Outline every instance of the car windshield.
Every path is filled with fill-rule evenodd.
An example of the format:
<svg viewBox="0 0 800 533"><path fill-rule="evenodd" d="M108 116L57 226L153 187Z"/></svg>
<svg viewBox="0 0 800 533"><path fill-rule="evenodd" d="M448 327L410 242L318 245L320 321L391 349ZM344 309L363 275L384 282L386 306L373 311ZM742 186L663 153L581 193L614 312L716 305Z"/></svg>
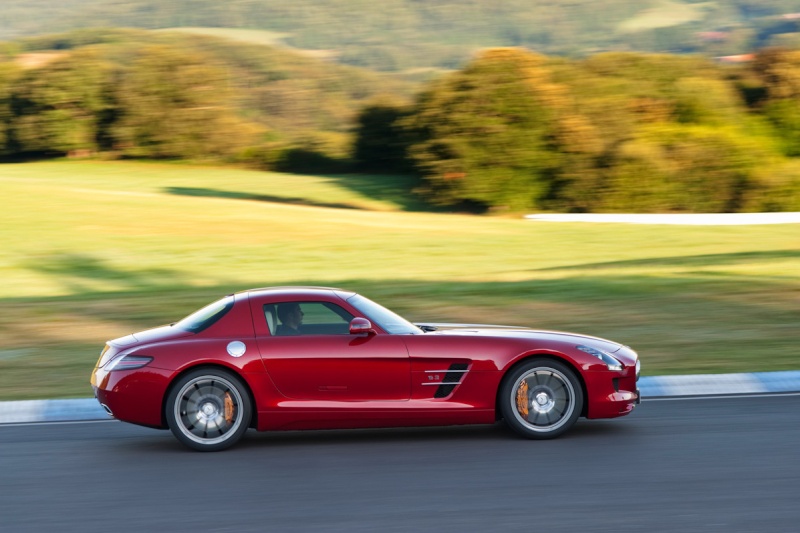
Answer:
<svg viewBox="0 0 800 533"><path fill-rule="evenodd" d="M367 318L373 321L384 330L391 334L417 334L422 333L421 329L401 317L395 313L361 295L355 295L348 299L348 302Z"/></svg>
<svg viewBox="0 0 800 533"><path fill-rule="evenodd" d="M195 312L175 324L177 328L194 333L198 333L208 328L220 319L233 307L234 301L234 296L230 295L210 304Z"/></svg>

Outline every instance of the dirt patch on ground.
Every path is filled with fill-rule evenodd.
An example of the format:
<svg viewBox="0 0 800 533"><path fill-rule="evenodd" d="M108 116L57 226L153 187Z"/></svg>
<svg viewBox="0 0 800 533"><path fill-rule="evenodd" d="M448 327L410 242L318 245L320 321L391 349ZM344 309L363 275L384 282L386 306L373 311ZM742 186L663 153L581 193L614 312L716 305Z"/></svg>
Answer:
<svg viewBox="0 0 800 533"><path fill-rule="evenodd" d="M64 52L36 52L34 53L24 53L17 56L15 60L17 64L26 69L32 69L39 68L55 60L64 55Z"/></svg>

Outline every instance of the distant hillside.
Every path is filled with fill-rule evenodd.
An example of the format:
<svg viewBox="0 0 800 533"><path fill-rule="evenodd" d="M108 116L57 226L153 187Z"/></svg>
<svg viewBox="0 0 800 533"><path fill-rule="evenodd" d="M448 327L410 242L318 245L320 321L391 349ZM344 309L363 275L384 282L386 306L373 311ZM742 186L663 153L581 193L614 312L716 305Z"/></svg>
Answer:
<svg viewBox="0 0 800 533"><path fill-rule="evenodd" d="M744 53L769 44L800 44L800 0L721 0L705 2L694 0L559 0L538 3L527 0L292 0L169 0L4 0L0 20L0 40L91 27L134 27L152 29L179 27L233 28L279 32L281 41L292 47L318 51L343 63L387 71L401 71L423 67L459 68L480 48L499 46L523 46L542 53L573 56L602 51L646 51L700 53L714 56Z"/></svg>
<svg viewBox="0 0 800 533"><path fill-rule="evenodd" d="M282 151L297 149L323 157L340 158L348 156L358 113L373 101L408 102L418 85L362 68L336 64L284 48L182 32L126 29L98 29L39 36L0 43L0 125L7 121L14 126L0 129L0 155L86 153L109 151L132 157L181 157L228 156L237 154L240 147L259 147L260 157L277 158Z"/></svg>
<svg viewBox="0 0 800 533"><path fill-rule="evenodd" d="M330 62L271 45L248 43L276 37L262 32L219 29L220 38L193 27L188 32L97 29L25 38L0 44L0 159L13 160L60 156L233 162L263 169L332 174L355 170L384 174L413 174L422 180L413 190L434 205L473 211L552 211L721 212L800 209L800 50L762 48L746 65L723 65L698 56L613 52L576 59L540 55L520 47L486 49L463 68L420 85L399 81L396 76Z"/></svg>

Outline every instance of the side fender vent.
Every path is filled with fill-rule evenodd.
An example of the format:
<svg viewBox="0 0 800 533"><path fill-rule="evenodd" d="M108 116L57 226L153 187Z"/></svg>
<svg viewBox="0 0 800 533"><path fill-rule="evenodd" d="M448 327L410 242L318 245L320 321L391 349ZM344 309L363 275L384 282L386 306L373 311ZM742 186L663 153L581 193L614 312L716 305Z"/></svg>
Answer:
<svg viewBox="0 0 800 533"><path fill-rule="evenodd" d="M464 363L452 363L448 369L441 383L437 388L434 394L434 398L444 398L450 395L454 390L463 380L467 372L468 364Z"/></svg>

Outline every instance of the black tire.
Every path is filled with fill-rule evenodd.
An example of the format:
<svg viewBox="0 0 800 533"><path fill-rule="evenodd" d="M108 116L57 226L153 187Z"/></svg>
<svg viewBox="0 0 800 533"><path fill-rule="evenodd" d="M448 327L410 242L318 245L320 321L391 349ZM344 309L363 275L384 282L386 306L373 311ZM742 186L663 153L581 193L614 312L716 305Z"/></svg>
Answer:
<svg viewBox="0 0 800 533"><path fill-rule="evenodd" d="M190 372L178 379L172 386L165 405L165 412L167 424L176 438L187 447L200 451L218 451L228 448L238 442L247 430L252 416L252 403L246 387L238 377L231 372L221 369L202 368Z"/></svg>
<svg viewBox="0 0 800 533"><path fill-rule="evenodd" d="M565 363L548 359L533 359L514 368L505 376L500 393L501 411L508 425L518 434L531 439L548 439L557 437L571 428L580 416L583 406L583 390L574 370Z"/></svg>

